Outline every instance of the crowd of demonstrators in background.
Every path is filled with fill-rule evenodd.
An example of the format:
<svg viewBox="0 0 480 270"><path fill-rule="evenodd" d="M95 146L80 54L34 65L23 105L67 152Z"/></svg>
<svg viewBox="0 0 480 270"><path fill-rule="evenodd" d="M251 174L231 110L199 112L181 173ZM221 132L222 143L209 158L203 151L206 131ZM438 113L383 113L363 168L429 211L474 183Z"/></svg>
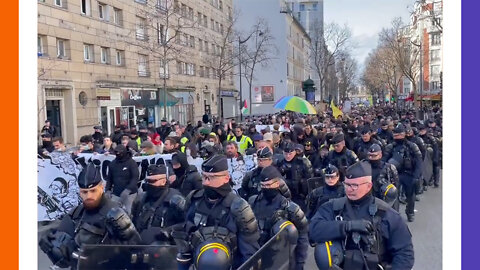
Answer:
<svg viewBox="0 0 480 270"><path fill-rule="evenodd" d="M114 132L108 136L100 126L94 126L94 134L81 136L79 147L73 148L72 155L83 153L115 155L115 160L110 163L105 190L107 194L123 203L129 214L140 186L137 163L131 157L159 154L172 154L172 167L150 168L147 192L155 193L155 198L165 199L162 186L175 190L175 194L193 201L200 200L204 193L199 191L206 186L205 195L214 200L226 197L232 190L224 159L244 160L246 155L253 155L257 168L246 174L234 200L249 200L258 219L269 219L268 215L261 211L262 206L275 198L277 204L273 208L282 208L285 201L291 202L293 208L297 216L291 218L292 223L299 226L304 241L307 234L306 220L315 222L310 228L324 228L336 206L330 204L333 198L346 198L354 204L379 203L380 212L387 213L385 222L392 226L391 222L398 223L399 202L406 204L405 213L409 222L414 222L415 203L428 188L439 186L442 155L442 107L429 108L424 119L416 118L414 110L402 110L389 105L373 107L352 107L352 111L336 118L330 111L309 115L283 111L279 113L246 117L244 122L238 123L233 119L211 118L205 114L195 127L190 123L179 123L173 120L162 119L160 126L156 127L150 123L146 126L130 127L123 125L115 126ZM38 154L44 158L54 151L67 151L62 139L53 136L52 126L46 124L42 131ZM338 223L334 224L341 229L340 238L353 232L370 233L372 224L352 222ZM404 227L399 225L402 231L402 242L394 237L388 241L399 241L406 253L394 255L402 257L413 265L413 253L410 255L411 236L405 235ZM305 261L305 243L300 243L296 252L295 269L302 269ZM211 168L207 173L188 163L188 157L204 159L204 168ZM316 242L327 240L324 233L320 234L310 231L310 240ZM423 175L424 161L432 163L432 177ZM260 234L275 224L259 226ZM186 219L196 223L197 219L186 215ZM145 203L150 199L143 197L143 201L134 205ZM166 182L156 185L156 178ZM399 264L393 259L393 264Z"/></svg>

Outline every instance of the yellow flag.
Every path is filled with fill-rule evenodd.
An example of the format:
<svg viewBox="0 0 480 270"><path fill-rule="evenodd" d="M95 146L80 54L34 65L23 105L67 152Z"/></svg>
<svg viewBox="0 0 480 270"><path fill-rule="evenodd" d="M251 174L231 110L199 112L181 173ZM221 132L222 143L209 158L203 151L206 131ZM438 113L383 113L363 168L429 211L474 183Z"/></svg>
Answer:
<svg viewBox="0 0 480 270"><path fill-rule="evenodd" d="M337 107L335 105L332 99L331 104L331 106L334 118L336 118L340 115L344 116L343 115L343 112Z"/></svg>

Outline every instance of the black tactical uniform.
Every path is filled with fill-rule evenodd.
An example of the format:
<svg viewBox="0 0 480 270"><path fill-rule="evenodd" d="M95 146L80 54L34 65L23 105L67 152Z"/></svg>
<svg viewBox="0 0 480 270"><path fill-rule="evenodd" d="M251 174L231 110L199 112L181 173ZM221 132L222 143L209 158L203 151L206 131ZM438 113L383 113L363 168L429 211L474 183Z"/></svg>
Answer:
<svg viewBox="0 0 480 270"><path fill-rule="evenodd" d="M340 181L344 182L343 181L345 176L345 171L348 166L352 165L359 160L358 159L358 158L354 152L344 147L341 152L336 152L335 150L331 150L328 155L328 163L333 165L337 167L339 169L340 177ZM344 135L340 133L341 134L336 134L332 139L332 144L336 144L342 142L340 141L344 141Z"/></svg>
<svg viewBox="0 0 480 270"><path fill-rule="evenodd" d="M331 200L320 207L310 222L309 231L310 242L317 243L317 248L321 248L327 242L340 242L343 262L339 267L343 269L381 269L376 265L382 265L383 269L407 270L412 268L414 264L414 254L411 233L399 214L381 200L368 193L363 197L355 201L350 200L346 197ZM370 165L366 162L362 161L348 168L347 174L350 179L371 175Z"/></svg>
<svg viewBox="0 0 480 270"><path fill-rule="evenodd" d="M142 188L145 192L140 196L138 196L132 207L132 220L140 235L144 244L150 244L154 243L161 244L175 244L170 235L172 230L172 226L179 223L184 222L184 211L185 200L181 193L175 189L169 188L168 184L168 180L167 168L163 165L150 165L147 170L146 182L142 184ZM155 181L165 181L165 185L161 186L155 186L150 183ZM162 175L165 179L158 180Z"/></svg>
<svg viewBox="0 0 480 270"><path fill-rule="evenodd" d="M179 255L176 259L180 262L179 269L187 269L191 262L193 253L193 263L215 265L221 263L216 261L219 258L218 249L216 254L210 253L211 249L207 247L208 243L214 243L215 246L221 246L220 250L227 250L230 255L228 263L232 262L234 270L243 263L256 252L259 248L258 242L259 238L259 234L257 221L250 207L246 201L239 196L232 192L231 186L227 183L217 188L213 188L204 186L204 189L192 191L186 198L186 224L183 233L174 233L174 237L181 240L185 240L189 244L179 241ZM202 164L202 171L210 173L228 172L228 163L226 157L221 155L216 155L211 158ZM203 252L198 252L203 247Z"/></svg>
<svg viewBox="0 0 480 270"><path fill-rule="evenodd" d="M430 186L432 183L437 187L439 186L440 170L440 152L438 144L438 140L433 136L427 132L426 134L418 136L424 141L427 151L427 152L431 153L432 157L433 173L433 179L425 179L425 180ZM426 128L425 126L421 125L419 129L419 131L425 130Z"/></svg>
<svg viewBox="0 0 480 270"><path fill-rule="evenodd" d="M54 264L61 267L71 267L76 270L76 260L73 252L78 253L78 249L87 244L137 244L141 241L139 235L130 219L119 203L113 201L102 194L100 200L99 205L94 208L87 208L83 203L74 208L71 212L63 217L58 227L54 229L50 229L41 239L39 243L42 250L47 254ZM93 188L102 182L100 168L100 162L91 163L80 173L78 184L80 189L88 189Z"/></svg>
<svg viewBox="0 0 480 270"><path fill-rule="evenodd" d="M306 157L301 157L297 155L290 161L284 159L280 162L278 166L279 170L284 177L287 185L289 189L292 194L292 200L300 206L302 210L306 210L305 200L308 193L308 187L307 180L313 177L313 170L311 165L309 161ZM295 144L289 142L284 148L284 152L290 152L295 151Z"/></svg>
<svg viewBox="0 0 480 270"><path fill-rule="evenodd" d="M345 196L345 191L343 186L339 180L336 184L331 186L326 183L324 186L314 189L307 197L307 211L306 215L308 220L312 218L318 208L323 204L331 199ZM325 177L339 177L339 173L338 168L330 164L326 168L322 170L322 174Z"/></svg>
<svg viewBox="0 0 480 270"><path fill-rule="evenodd" d="M242 181L241 189L240 189L239 193L242 198L247 199L254 195L258 195L261 190L260 184L261 180L261 172L263 169L262 167L258 167L253 170L246 173ZM272 153L269 148L265 147L258 151L257 152L257 158L264 159L268 158L272 159L273 157ZM283 179L279 179L280 183L280 189L279 187L280 192L283 196L287 198L291 198L291 194L288 187Z"/></svg>
<svg viewBox="0 0 480 270"><path fill-rule="evenodd" d="M395 166L389 163L386 163L380 159L378 160L368 160L372 168L372 192L374 196L387 202L394 210L399 211L399 205L397 187L399 187L399 178L397 170ZM381 154L381 147L377 144L373 144L369 150L369 154Z"/></svg>
<svg viewBox="0 0 480 270"><path fill-rule="evenodd" d="M385 149L383 155L382 160L395 165L399 174L400 183L404 189L407 200L406 213L409 221L413 221L414 219L415 193L417 182L420 178L422 173L422 155L417 145L405 139L399 139L388 145ZM395 128L394 133L398 134L405 133L405 129L402 124Z"/></svg>
<svg viewBox="0 0 480 270"><path fill-rule="evenodd" d="M381 142L380 142L373 138L372 137L366 142L360 137L359 137L355 139L353 150L356 154L359 160L362 160L367 159L367 154L370 148L373 144L376 144L381 145ZM369 126L364 126L361 132L361 135L363 135L371 132Z"/></svg>
<svg viewBox="0 0 480 270"><path fill-rule="evenodd" d="M381 130L377 135L380 139L381 137L382 143L383 145L387 145L393 142L393 136L392 132L388 129L388 124L386 121L382 121L384 122L381 122Z"/></svg>
<svg viewBox="0 0 480 270"><path fill-rule="evenodd" d="M293 258L290 258L290 269L302 270L307 257L308 245L308 223L303 212L298 205L281 195L278 189L263 188L260 194L250 197L249 202L256 217L259 225L260 233L260 238L259 242L260 246L264 245L274 234L274 225L280 222L291 221L298 232L298 237ZM280 178L281 176L277 169L271 165L262 169L261 178L262 182ZM267 262L262 262L265 267Z"/></svg>
<svg viewBox="0 0 480 270"><path fill-rule="evenodd" d="M178 189L183 196L187 196L191 191L202 188L202 183L201 176L198 171L196 165L189 165L185 153L178 152L172 155L172 164L178 164L181 166L177 169L173 169L176 176L176 180L170 184L170 188Z"/></svg>

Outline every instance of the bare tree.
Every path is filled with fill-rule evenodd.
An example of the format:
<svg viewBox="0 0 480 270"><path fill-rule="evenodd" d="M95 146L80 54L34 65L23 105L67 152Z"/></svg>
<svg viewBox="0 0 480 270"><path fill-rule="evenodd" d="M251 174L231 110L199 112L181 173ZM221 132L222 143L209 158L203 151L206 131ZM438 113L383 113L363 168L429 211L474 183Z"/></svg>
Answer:
<svg viewBox="0 0 480 270"><path fill-rule="evenodd" d="M419 73L421 67L418 63L420 59L420 45L413 43L409 34L405 33L406 28L401 19L402 18L395 18L392 22L392 27L384 29L380 32L379 38L380 46L385 48L386 52L392 57L390 61L394 62L397 69L411 82L414 95L414 100L416 100L418 79Z"/></svg>
<svg viewBox="0 0 480 270"><path fill-rule="evenodd" d="M338 65L337 70L339 77L339 95L341 100L345 100L348 96L348 94L354 92L356 89L356 85L358 74L358 66L357 62L349 53L345 52L342 56L341 60Z"/></svg>
<svg viewBox="0 0 480 270"><path fill-rule="evenodd" d="M250 108L249 113L252 114L252 85L255 78L254 74L256 67L260 66L266 69L278 50L274 44L274 39L267 21L262 18L258 18L254 25L252 26L251 33L252 38L249 43L245 43L241 46L240 51L242 55L242 65L245 72L244 76L249 86L249 92Z"/></svg>
<svg viewBox="0 0 480 270"><path fill-rule="evenodd" d="M139 53L145 54L147 57L146 61L158 66L160 70L159 78L161 78L164 92L160 100L163 100L164 110L164 117L167 117L167 81L170 73L169 68L178 62L183 63L195 55L187 49L194 47L195 41L194 36L187 34L197 27L198 21L202 18L196 18L193 12L193 9L174 0L160 0L158 1L149 1L137 10L136 24L131 26L131 33L125 40L126 44L136 47ZM142 70L138 70L140 76L150 76L150 72L148 69ZM157 76L152 77L157 79Z"/></svg>
<svg viewBox="0 0 480 270"><path fill-rule="evenodd" d="M234 68L237 64L236 62L237 58L233 52L236 34L234 28L239 16L238 12L230 15L230 19L227 25L223 25L221 31L222 35L220 38L216 38L210 35L204 38L209 41L215 49L213 54L208 57L205 62L210 68L214 70L214 76L217 80L218 84L217 95L217 101L221 101L221 95L222 83L229 76L232 78L234 74ZM217 108L218 116L223 118L223 112L220 105Z"/></svg>
<svg viewBox="0 0 480 270"><path fill-rule="evenodd" d="M311 46L310 51L313 67L318 76L320 83L319 87L322 99L326 96L325 95L329 88L328 85L329 81L327 80L330 67L334 66L336 61L339 60L340 56L353 48L351 29L347 25L341 26L333 22L325 25L323 28L318 22L314 24L311 36Z"/></svg>
<svg viewBox="0 0 480 270"><path fill-rule="evenodd" d="M366 67L364 71L364 79L368 80L370 88L375 85L374 89L379 89L383 96L385 95L384 90L387 89L391 94L391 96L396 96L396 91L400 83L400 80L402 76L402 73L396 64L395 58L389 49L385 47L380 46L371 51L367 59L366 63Z"/></svg>

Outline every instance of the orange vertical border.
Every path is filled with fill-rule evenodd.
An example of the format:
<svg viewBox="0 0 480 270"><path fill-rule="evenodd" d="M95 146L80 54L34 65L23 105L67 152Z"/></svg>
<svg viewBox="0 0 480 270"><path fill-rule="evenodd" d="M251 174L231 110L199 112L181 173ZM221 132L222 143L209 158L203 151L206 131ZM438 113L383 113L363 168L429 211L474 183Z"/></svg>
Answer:
<svg viewBox="0 0 480 270"><path fill-rule="evenodd" d="M2 8L0 11L0 24L2 27L2 42L0 42L0 50L2 52L2 59L0 75L0 80L2 84L0 103L0 112L5 122L9 126L8 147L9 151L0 155L0 170L2 173L1 181L6 184L0 195L0 212L2 216L0 223L1 240L0 251L0 265L2 269L19 269L19 165L18 167L19 157L18 149L19 143L19 5L18 1L2 1Z"/></svg>

